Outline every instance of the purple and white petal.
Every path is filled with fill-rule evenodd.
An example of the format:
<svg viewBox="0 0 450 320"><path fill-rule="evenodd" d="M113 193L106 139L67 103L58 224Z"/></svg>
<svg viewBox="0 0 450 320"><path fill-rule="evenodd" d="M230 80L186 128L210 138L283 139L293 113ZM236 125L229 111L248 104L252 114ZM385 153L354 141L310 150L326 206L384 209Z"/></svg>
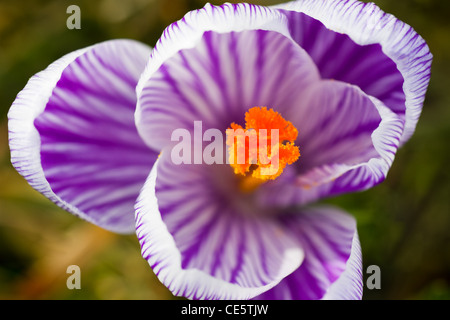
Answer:
<svg viewBox="0 0 450 320"><path fill-rule="evenodd" d="M296 235L305 252L305 257L301 267L281 281L278 285L255 299L284 300L307 300L312 299L357 300L362 298L363 286L361 250L356 228L356 222L352 216L332 207L302 208L302 212L280 217L286 229Z"/></svg>
<svg viewBox="0 0 450 320"><path fill-rule="evenodd" d="M304 97L307 108L292 109L288 117L297 127L299 131L298 145L302 156L294 165L288 167L278 179L265 185L257 191L262 202L268 205L296 205L309 203L324 197L333 196L344 193L366 190L382 182L386 177L394 159L398 146L404 122L393 112L378 100L365 94L357 87L336 81L324 81L309 90L309 97Z"/></svg>
<svg viewBox="0 0 450 320"><path fill-rule="evenodd" d="M224 176L230 178L235 178L230 168L201 165L174 165L167 149L156 163L141 193L136 206L136 225L137 235L141 245L143 257L147 260L161 282L176 295L194 299L247 299L252 298L271 288L300 266L303 258L303 251L293 236L285 232L283 225L271 216L265 215L263 211L243 200L241 211L232 198L237 196L236 189L219 190L228 184L221 176L221 170L228 169Z"/></svg>
<svg viewBox="0 0 450 320"><path fill-rule="evenodd" d="M148 59L151 49L145 45L131 40L116 40L102 43L68 54L52 64L45 70L35 75L18 95L9 112L9 140L13 165L28 181L30 185L64 209L93 223L110 230L123 233L134 231L133 206L138 194L157 156L156 152L149 149L141 140L134 124L134 113L136 102L135 87Z"/></svg>
<svg viewBox="0 0 450 320"><path fill-rule="evenodd" d="M153 51L151 61L138 86L137 126L144 140L152 147L162 148L169 142L172 131L177 128L192 129L194 120L202 120L204 129L213 128L225 131L232 122L244 121L244 113L254 106L266 106L281 112L299 101L298 96L311 85L320 80L318 71L308 54L288 37L283 34L286 23L284 15L277 14L266 8L245 4L226 4L219 7L208 5L202 10L191 12L182 20L170 26L165 32Z"/></svg>
<svg viewBox="0 0 450 320"><path fill-rule="evenodd" d="M285 113L285 117L298 129L299 133L297 141L302 155L297 165L300 175L314 168L324 165L336 163L350 165L360 164L372 158L376 153L371 136L379 126L382 120L379 112L370 98L356 86L337 81L325 80L312 87L301 97L303 104L299 107L292 108Z"/></svg>
<svg viewBox="0 0 450 320"><path fill-rule="evenodd" d="M426 43L411 27L397 19L393 16L385 13L373 3L365 3L354 0L298 0L275 6L288 17L291 35L311 56L316 63L323 77L340 80L357 85L368 94L377 98L399 115L403 115L405 119L405 125L401 143L406 142L413 133L421 112L430 76L432 56Z"/></svg>

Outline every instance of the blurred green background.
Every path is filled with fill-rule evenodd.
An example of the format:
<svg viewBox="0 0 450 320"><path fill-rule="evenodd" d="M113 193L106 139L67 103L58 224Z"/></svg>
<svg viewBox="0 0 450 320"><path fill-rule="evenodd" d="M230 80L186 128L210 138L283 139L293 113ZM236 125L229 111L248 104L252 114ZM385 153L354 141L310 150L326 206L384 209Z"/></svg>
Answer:
<svg viewBox="0 0 450 320"><path fill-rule="evenodd" d="M198 0L132 0L64 1L0 0L0 299L170 299L174 297L157 280L145 260L141 258L139 245L134 235L126 236L112 234L64 212L31 188L10 164L8 147L6 114L17 93L24 87L29 77L47 67L51 62L72 51L105 40L117 38L131 38L153 45L166 26L182 17L189 10L201 8L206 2ZM356 216L362 245L364 270L373 264L381 267L381 290L369 290L365 288L364 299L450 299L450 255L449 246L450 206L450 153L449 149L450 125L450 0L381 0L375 2L385 11L391 13L412 26L426 39L434 56L431 82L422 116L415 135L398 153L387 180L382 184L368 191L327 200L328 203L336 204ZM66 25L66 7L76 3L81 9L81 30L67 30ZM81 267L81 290L68 290L66 286L66 268L73 263ZM279 3L284 1L249 1L264 5ZM210 1L217 5L221 1Z"/></svg>

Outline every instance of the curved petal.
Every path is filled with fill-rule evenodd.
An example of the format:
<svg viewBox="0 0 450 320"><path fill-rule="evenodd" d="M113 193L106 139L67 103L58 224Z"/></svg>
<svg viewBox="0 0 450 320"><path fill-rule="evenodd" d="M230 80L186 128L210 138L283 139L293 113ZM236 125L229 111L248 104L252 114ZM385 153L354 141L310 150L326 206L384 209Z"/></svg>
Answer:
<svg viewBox="0 0 450 320"><path fill-rule="evenodd" d="M356 300L362 298L363 286L361 250L356 228L356 222L353 217L339 210L329 207L306 208L300 213L293 214L287 217L283 216L283 222L285 227L297 236L305 251L305 257L301 267L281 281L278 285L255 299L286 300L326 299L339 300Z"/></svg>
<svg viewBox="0 0 450 320"><path fill-rule="evenodd" d="M285 173L276 180L266 185L258 190L260 201L268 205L298 205L312 202L324 197L333 196L344 193L366 190L376 185L385 179L391 166L398 148L404 122L394 113L378 100L365 94L357 87L335 81L323 81L308 92L310 97L306 97L308 107L298 110L293 110L290 118L299 130L298 143L302 156L298 162L287 169Z"/></svg>
<svg viewBox="0 0 450 320"><path fill-rule="evenodd" d="M420 115L429 81L432 56L424 40L409 26L398 20L393 16L385 13L372 3L364 3L354 0L298 0L275 6L288 17L292 36L311 56L318 66L323 77L339 80L357 85L368 94L373 96L380 100L395 112L405 118L405 126L401 142L406 142L413 133Z"/></svg>
<svg viewBox="0 0 450 320"><path fill-rule="evenodd" d="M235 197L236 190L231 188L227 194L216 190L226 184L220 176L224 167L200 165L174 165L171 161L169 153L164 151L154 167L141 193L136 206L136 225L137 235L141 245L143 258L147 259L160 281L176 295L194 299L246 299L251 298L271 288L287 275L298 268L302 261L303 251L293 237L286 233L279 222L268 217L245 201L241 206L249 208L240 211L231 205L232 201L224 200L223 196ZM234 178L231 168L225 176Z"/></svg>
<svg viewBox="0 0 450 320"><path fill-rule="evenodd" d="M134 227L133 214L133 204L157 156L141 141L134 124L134 111L136 102L135 87L150 54L150 48L140 43L129 40L116 40L102 43L68 54L52 64L45 70L32 77L26 86L18 95L9 112L9 139L13 166L28 180L29 184L61 207L80 217L107 229L119 232L132 232Z"/></svg>
<svg viewBox="0 0 450 320"><path fill-rule="evenodd" d="M358 164L367 161L376 154L371 136L381 123L381 116L371 99L358 88L338 81L322 81L308 90L307 95L303 95L302 99L306 102L302 108L294 108L286 112L286 116L300 132L297 143L300 147L302 156L298 166L298 171L302 174L312 169L323 165L336 163L350 165Z"/></svg>
<svg viewBox="0 0 450 320"><path fill-rule="evenodd" d="M214 128L225 131L232 122L243 121L245 112L256 106L264 106L281 111L298 101L297 96L310 85L320 80L319 73L308 54L284 34L286 27L285 16L266 8L245 4L226 4L219 7L208 5L202 10L191 12L182 20L170 26L156 46L149 64L138 85L138 106L136 116L138 129L146 143L152 147L163 148L170 140L171 132L176 128L192 129L194 120L202 120L204 128Z"/></svg>

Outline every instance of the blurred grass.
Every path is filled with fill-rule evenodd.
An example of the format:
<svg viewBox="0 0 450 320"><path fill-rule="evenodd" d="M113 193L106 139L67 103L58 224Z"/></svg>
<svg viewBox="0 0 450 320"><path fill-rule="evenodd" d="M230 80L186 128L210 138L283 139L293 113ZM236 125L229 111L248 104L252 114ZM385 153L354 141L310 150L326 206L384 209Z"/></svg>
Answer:
<svg viewBox="0 0 450 320"><path fill-rule="evenodd" d="M17 93L24 87L29 77L38 72L66 53L105 40L117 38L131 38L153 45L167 25L183 16L187 11L202 7L206 2L194 0L166 0L36 1L26 0L22 1L2 0L0 4L0 260L0 299L170 299L174 297L158 281L141 255L137 237L116 235L91 225L61 210L31 188L10 166L8 149L6 114ZM394 1L374 1L383 9L411 25L426 39L434 56L432 79L423 113L415 135L399 152L387 180L382 184L366 192L342 196L326 201L340 206L356 216L363 251L364 267L375 264L380 266L382 274L382 290L365 290L365 299L450 299L450 254L449 247L450 205L449 152L450 124L450 83L448 77L450 73L450 0L414 0ZM67 30L66 25L66 8L73 3L81 7L82 30ZM81 290L67 290L66 285L66 267L74 263L81 267ZM249 1L258 4L275 4L283 1Z"/></svg>

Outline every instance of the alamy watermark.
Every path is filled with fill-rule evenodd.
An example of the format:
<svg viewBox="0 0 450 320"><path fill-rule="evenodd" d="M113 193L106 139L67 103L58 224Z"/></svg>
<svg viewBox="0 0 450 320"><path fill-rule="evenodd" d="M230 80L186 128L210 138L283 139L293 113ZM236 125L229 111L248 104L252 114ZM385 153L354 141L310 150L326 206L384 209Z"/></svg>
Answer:
<svg viewBox="0 0 450 320"><path fill-rule="evenodd" d="M66 272L66 273L71 275L66 279L66 285L69 290L77 289L81 289L81 270L79 266L77 265L71 265L67 267Z"/></svg>
<svg viewBox="0 0 450 320"><path fill-rule="evenodd" d="M369 275L366 280L366 285L367 289L372 290L376 289L379 290L381 289L381 270L379 266L375 265L369 265L366 270L366 274Z"/></svg>
<svg viewBox="0 0 450 320"><path fill-rule="evenodd" d="M69 30L77 29L81 29L81 10L79 6L75 5L71 5L67 7L66 12L66 13L71 15L66 19L66 25Z"/></svg>
<svg viewBox="0 0 450 320"><path fill-rule="evenodd" d="M279 168L279 149L280 145L278 129L270 129L270 134L268 129L226 129L225 134L218 129L211 128L203 132L203 128L202 121L194 121L193 126L193 132L183 128L175 129L171 135L171 142L178 142L172 147L171 154L171 160L175 165L186 164L257 164L268 165L261 168L261 175L271 175L277 172ZM207 145L203 147L205 141Z"/></svg>

